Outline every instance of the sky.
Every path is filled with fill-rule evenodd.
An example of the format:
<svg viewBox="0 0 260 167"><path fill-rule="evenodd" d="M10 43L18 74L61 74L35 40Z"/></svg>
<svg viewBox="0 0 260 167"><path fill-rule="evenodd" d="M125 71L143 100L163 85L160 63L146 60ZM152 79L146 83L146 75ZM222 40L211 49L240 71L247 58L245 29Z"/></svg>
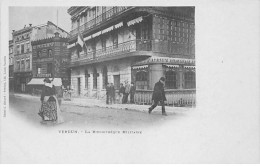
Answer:
<svg viewBox="0 0 260 167"><path fill-rule="evenodd" d="M46 24L48 20L49 21L54 22L52 23L57 24L57 10L58 12L58 26L68 32L69 32L71 27L70 16L67 12L68 7L9 7L9 40L12 39L12 30L18 30L23 29L25 25L28 26L31 24L34 26L42 24Z"/></svg>

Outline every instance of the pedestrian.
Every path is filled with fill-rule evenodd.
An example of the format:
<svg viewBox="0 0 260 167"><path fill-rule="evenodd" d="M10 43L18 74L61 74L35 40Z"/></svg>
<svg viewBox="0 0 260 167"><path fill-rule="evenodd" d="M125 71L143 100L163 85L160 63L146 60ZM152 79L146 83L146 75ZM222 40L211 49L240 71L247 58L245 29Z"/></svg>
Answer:
<svg viewBox="0 0 260 167"><path fill-rule="evenodd" d="M60 107L61 105L61 104L63 96L63 89L64 89L63 85L59 86L55 86L55 90L56 92L59 105Z"/></svg>
<svg viewBox="0 0 260 167"><path fill-rule="evenodd" d="M113 84L113 83L110 84L111 98L110 96L111 100L111 104L114 104L115 102L115 88Z"/></svg>
<svg viewBox="0 0 260 167"><path fill-rule="evenodd" d="M165 92L164 93L165 78L163 77L161 77L159 81L155 84L152 96L152 99L153 103L151 107L149 108L148 112L149 114L153 111L152 110L158 105L159 101L162 107L162 115L167 116L166 112L165 111L165 106L164 101L166 101Z"/></svg>
<svg viewBox="0 0 260 167"><path fill-rule="evenodd" d="M110 91L111 93L110 89L110 85L111 84L107 83L106 90L106 104L109 104L110 98Z"/></svg>
<svg viewBox="0 0 260 167"><path fill-rule="evenodd" d="M125 80L125 93L123 97L124 101L123 104L124 102L124 104L128 102L128 98L130 91L130 85L127 80L126 82Z"/></svg>
<svg viewBox="0 0 260 167"><path fill-rule="evenodd" d="M134 97L136 89L136 87L133 82L131 82L130 93L130 103L133 104L134 102Z"/></svg>
<svg viewBox="0 0 260 167"><path fill-rule="evenodd" d="M60 123L64 122L63 118L61 114L60 107L57 99L56 94L55 88L52 82L49 78L45 78L44 81L44 85L42 90L41 99L40 97L41 103L41 107L38 114L41 116L43 124L44 123L48 122L46 121L53 123Z"/></svg>
<svg viewBox="0 0 260 167"><path fill-rule="evenodd" d="M123 104L123 99L124 101L123 97L125 93L125 88L123 84L124 83L120 83L119 96L119 102Z"/></svg>

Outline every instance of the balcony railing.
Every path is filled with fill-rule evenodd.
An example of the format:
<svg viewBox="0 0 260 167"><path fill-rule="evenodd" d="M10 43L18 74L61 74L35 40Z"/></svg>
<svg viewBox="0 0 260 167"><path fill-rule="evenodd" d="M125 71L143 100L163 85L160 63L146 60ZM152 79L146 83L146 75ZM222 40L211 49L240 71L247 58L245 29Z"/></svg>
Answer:
<svg viewBox="0 0 260 167"><path fill-rule="evenodd" d="M81 26L76 28L71 31L70 32L71 37L75 37L73 36L77 35L77 34L79 30L82 34L85 31L90 29L100 24L101 23L110 19L115 15L119 14L125 11L130 8L133 8L128 6L129 7L114 7L98 16L82 25Z"/></svg>
<svg viewBox="0 0 260 167"><path fill-rule="evenodd" d="M97 59L102 59L115 56L124 54L136 51L151 51L151 42L152 44L151 40L143 40L139 39L137 40L133 40L122 43L101 49L92 51L93 52L87 52L87 54L83 52L84 53L81 53L78 59L72 59L71 61L71 65L74 66L79 65L86 62Z"/></svg>
<svg viewBox="0 0 260 167"><path fill-rule="evenodd" d="M192 106L192 107L196 106L196 90L194 89L183 89L181 90L165 90L165 95L167 100L165 104L167 105L179 107L188 106ZM152 95L153 91L151 90L137 90L135 93L134 101L138 104L152 104Z"/></svg>

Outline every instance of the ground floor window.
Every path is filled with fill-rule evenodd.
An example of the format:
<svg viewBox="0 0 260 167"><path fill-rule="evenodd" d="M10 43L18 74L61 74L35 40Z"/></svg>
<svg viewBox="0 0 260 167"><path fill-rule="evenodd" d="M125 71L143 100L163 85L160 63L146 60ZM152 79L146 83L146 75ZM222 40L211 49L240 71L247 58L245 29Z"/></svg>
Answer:
<svg viewBox="0 0 260 167"><path fill-rule="evenodd" d="M166 80L165 83L165 87L168 89L177 89L177 73L174 71L167 71L165 75Z"/></svg>
<svg viewBox="0 0 260 167"><path fill-rule="evenodd" d="M94 68L93 73L93 89L97 89L97 78L98 74L96 68Z"/></svg>
<svg viewBox="0 0 260 167"><path fill-rule="evenodd" d="M184 85L185 89L192 89L196 88L195 73L196 72L188 71L190 72L185 72L184 76L185 82L185 87Z"/></svg>
<svg viewBox="0 0 260 167"><path fill-rule="evenodd" d="M148 72L144 71L138 71L136 74L136 88L139 89L147 89L148 87Z"/></svg>
<svg viewBox="0 0 260 167"><path fill-rule="evenodd" d="M87 90L88 86L88 71L89 70L85 69L85 87Z"/></svg>

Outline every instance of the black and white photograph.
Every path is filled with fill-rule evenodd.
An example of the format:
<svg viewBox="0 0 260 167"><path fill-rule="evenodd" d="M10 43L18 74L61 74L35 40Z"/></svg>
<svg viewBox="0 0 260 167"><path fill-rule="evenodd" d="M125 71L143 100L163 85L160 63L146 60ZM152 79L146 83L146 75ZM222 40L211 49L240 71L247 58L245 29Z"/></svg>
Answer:
<svg viewBox="0 0 260 167"><path fill-rule="evenodd" d="M183 1L170 2L165 0L161 3L142 1L138 2L114 1L109 5L109 2L93 1L79 2L58 0L54 1L4 1L1 5L1 137L0 163L9 164L83 164L236 164L250 164L260 163L260 140L259 85L260 78L259 44L260 26L259 1L253 0L247 4L245 0L233 1Z"/></svg>

